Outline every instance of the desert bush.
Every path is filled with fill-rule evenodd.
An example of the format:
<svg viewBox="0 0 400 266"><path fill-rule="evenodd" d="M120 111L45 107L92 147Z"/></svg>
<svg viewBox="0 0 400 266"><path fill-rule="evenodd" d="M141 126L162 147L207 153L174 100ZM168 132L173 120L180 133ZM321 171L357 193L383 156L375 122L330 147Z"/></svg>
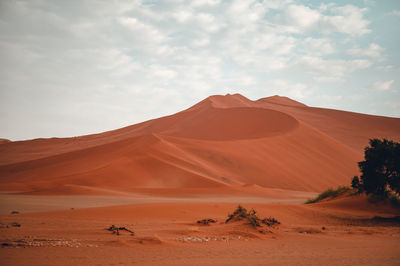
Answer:
<svg viewBox="0 0 400 266"><path fill-rule="evenodd" d="M274 218L272 217L261 219L258 217L257 213L253 208L249 211L245 208L240 205L239 204L235 211L231 214L229 214L227 219L226 219L225 223L227 223L232 220L234 221L247 220L248 220L250 224L254 227L260 227L262 223L263 224L270 226L277 224L280 224L280 222Z"/></svg>
<svg viewBox="0 0 400 266"><path fill-rule="evenodd" d="M346 186L340 186L336 189L335 189L330 188L327 190L319 194L316 198L307 200L306 203L307 204L315 203L327 198L334 198L339 196L350 190L350 188Z"/></svg>
<svg viewBox="0 0 400 266"><path fill-rule="evenodd" d="M247 211L248 210L240 205L239 204L235 211L231 214L229 214L227 220L224 222L226 223L233 219L238 220L247 219L247 218L249 214Z"/></svg>
<svg viewBox="0 0 400 266"><path fill-rule="evenodd" d="M361 173L362 173L359 180L358 189L363 191L367 194L379 195L385 197L389 196L388 192L392 192L400 196L400 143L385 139L381 140L377 139L370 139L369 146L365 147L364 154L364 158L365 160L358 163ZM353 177L352 184L357 182Z"/></svg>

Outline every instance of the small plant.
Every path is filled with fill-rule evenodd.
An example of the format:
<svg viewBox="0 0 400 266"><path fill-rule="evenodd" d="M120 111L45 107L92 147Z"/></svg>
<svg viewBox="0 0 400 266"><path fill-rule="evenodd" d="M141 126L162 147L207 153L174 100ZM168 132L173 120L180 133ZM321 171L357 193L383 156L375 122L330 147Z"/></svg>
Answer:
<svg viewBox="0 0 400 266"><path fill-rule="evenodd" d="M328 190L327 190L318 195L316 198L307 200L306 203L306 204L310 204L315 203L327 198L334 198L345 193L350 190L350 188L346 186L340 186L336 189L329 188Z"/></svg>
<svg viewBox="0 0 400 266"><path fill-rule="evenodd" d="M22 225L17 222L13 222L11 225L11 226L16 227L22 227L20 226Z"/></svg>
<svg viewBox="0 0 400 266"><path fill-rule="evenodd" d="M228 217L228 219L224 222L227 223L233 219L237 220L241 220L247 218L248 214L247 209L243 207L240 205L239 204L236 210L235 210L233 214L229 214Z"/></svg>
<svg viewBox="0 0 400 266"><path fill-rule="evenodd" d="M125 227L116 227L115 225L111 225L110 227L105 230L107 230L112 232L113 234L120 235L119 231L121 230L126 231L130 233L131 233L132 237L134 234L134 232L130 230Z"/></svg>
<svg viewBox="0 0 400 266"><path fill-rule="evenodd" d="M229 214L227 220L224 222L227 223L232 220L234 221L247 220L248 220L250 224L254 227L260 227L262 223L263 224L270 226L277 224L280 224L280 222L276 220L276 219L272 217L261 219L258 217L257 213L253 208L252 210L248 212L246 208L245 208L240 205L236 208L236 210L232 213L234 214Z"/></svg>
<svg viewBox="0 0 400 266"><path fill-rule="evenodd" d="M211 223L216 223L217 221L213 219L201 219L203 220L198 220L197 222L198 224L209 225Z"/></svg>
<svg viewBox="0 0 400 266"><path fill-rule="evenodd" d="M247 218L252 226L255 227L259 227L260 225L260 220L261 220L257 215L255 210L253 208L248 214Z"/></svg>
<svg viewBox="0 0 400 266"><path fill-rule="evenodd" d="M280 222L274 218L272 217L268 217L270 218L265 218L262 220L262 224L263 223L268 226L272 226L278 224L280 224Z"/></svg>

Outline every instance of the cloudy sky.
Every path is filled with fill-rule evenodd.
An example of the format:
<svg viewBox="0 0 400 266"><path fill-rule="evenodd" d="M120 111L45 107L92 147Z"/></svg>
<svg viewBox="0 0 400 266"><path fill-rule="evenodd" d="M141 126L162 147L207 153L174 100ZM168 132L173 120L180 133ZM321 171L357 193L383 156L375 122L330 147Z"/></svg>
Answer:
<svg viewBox="0 0 400 266"><path fill-rule="evenodd" d="M287 96L311 106L325 107L388 116L400 117L400 1L348 0L344 1L246 0L233 1L211 0L188 1L182 0L161 1L31 0L24 1L0 0L0 138L16 140L55 136L59 137L74 136L105 131L166 115L185 109L212 94L240 93L253 100L277 94Z"/></svg>

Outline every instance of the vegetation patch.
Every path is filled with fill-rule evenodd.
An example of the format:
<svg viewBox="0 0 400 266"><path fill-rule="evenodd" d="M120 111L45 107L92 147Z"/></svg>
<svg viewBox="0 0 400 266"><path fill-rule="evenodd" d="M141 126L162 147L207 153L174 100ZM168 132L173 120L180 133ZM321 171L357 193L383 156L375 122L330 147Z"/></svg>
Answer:
<svg viewBox="0 0 400 266"><path fill-rule="evenodd" d="M359 162L358 165L361 173L361 177L354 176L351 182L351 185L359 194L366 193L370 202L375 203L381 201L388 201L395 207L400 207L400 143L385 139L370 139L369 146L365 147L364 152L364 161Z"/></svg>
<svg viewBox="0 0 400 266"><path fill-rule="evenodd" d="M4 223L0 222L0 228L6 228L15 227L19 227L23 226L21 224L17 222L13 222L10 224L9 225Z"/></svg>
<svg viewBox="0 0 400 266"><path fill-rule="evenodd" d="M209 225L211 223L216 223L217 221L213 219L201 219L203 220L198 220L197 222L198 224Z"/></svg>
<svg viewBox="0 0 400 266"><path fill-rule="evenodd" d="M275 225L280 224L280 222L274 218L272 217L268 217L270 218L264 218L262 221L262 223L268 226L272 226Z"/></svg>
<svg viewBox="0 0 400 266"><path fill-rule="evenodd" d="M319 194L316 198L307 200L306 203L306 204L310 204L318 202L324 199L330 198L334 198L339 196L351 190L349 187L345 186L339 186L338 188L334 189L330 188L327 190Z"/></svg>
<svg viewBox="0 0 400 266"><path fill-rule="evenodd" d="M112 232L113 234L120 235L120 232L118 231L125 231L129 232L133 237L134 233L133 231L128 229L125 227L116 227L115 225L111 225L110 227L105 230L107 230Z"/></svg>
<svg viewBox="0 0 400 266"><path fill-rule="evenodd" d="M344 186L340 186L336 189L329 189L323 192L313 199L309 199L305 204L315 203L327 198L334 198L349 191L349 195L354 195L364 193L368 195L368 201L372 203L383 202L389 202L395 207L400 208L400 143L385 139L370 139L369 144L364 150L364 161L358 162L358 164L361 174L360 176L354 176L351 181L351 188Z"/></svg>
<svg viewBox="0 0 400 266"><path fill-rule="evenodd" d="M365 147L364 154L364 161L359 162L358 165L360 169L361 175L360 177L356 176L352 178L352 187L367 194L373 194L377 195L388 196L388 192L395 194L397 197L400 196L400 143L385 139L381 140L377 139L370 139L369 146Z"/></svg>
<svg viewBox="0 0 400 266"><path fill-rule="evenodd" d="M249 211L245 208L240 205L239 204L235 211L231 214L229 214L227 219L226 219L225 223L227 223L231 221L238 221L245 220L249 221L250 225L251 225L256 228L257 227L261 227L262 225L263 224L268 226L272 226L280 224L280 222L274 218L272 217L262 219L258 217L257 213L253 208ZM265 232L261 228L260 232Z"/></svg>

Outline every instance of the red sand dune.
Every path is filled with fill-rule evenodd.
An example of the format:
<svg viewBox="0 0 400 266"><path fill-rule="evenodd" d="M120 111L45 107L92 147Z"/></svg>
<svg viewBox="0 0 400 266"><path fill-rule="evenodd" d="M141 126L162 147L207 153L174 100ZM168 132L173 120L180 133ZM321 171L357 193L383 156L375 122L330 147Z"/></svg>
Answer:
<svg viewBox="0 0 400 266"><path fill-rule="evenodd" d="M64 194L85 193L82 187L131 191L141 188L218 188L231 189L254 183L260 187L307 191L320 191L332 186L347 184L352 176L358 173L356 162L362 159L363 147L367 145L369 138L382 137L399 140L400 134L400 119L367 115L335 110L309 107L285 97L275 96L252 101L240 95L211 96L190 108L179 113L104 133L71 138L38 139L25 141L3 142L0 146L0 189L36 193L57 193Z"/></svg>
<svg viewBox="0 0 400 266"><path fill-rule="evenodd" d="M0 138L0 144L8 143L12 141L9 140L7 139Z"/></svg>

